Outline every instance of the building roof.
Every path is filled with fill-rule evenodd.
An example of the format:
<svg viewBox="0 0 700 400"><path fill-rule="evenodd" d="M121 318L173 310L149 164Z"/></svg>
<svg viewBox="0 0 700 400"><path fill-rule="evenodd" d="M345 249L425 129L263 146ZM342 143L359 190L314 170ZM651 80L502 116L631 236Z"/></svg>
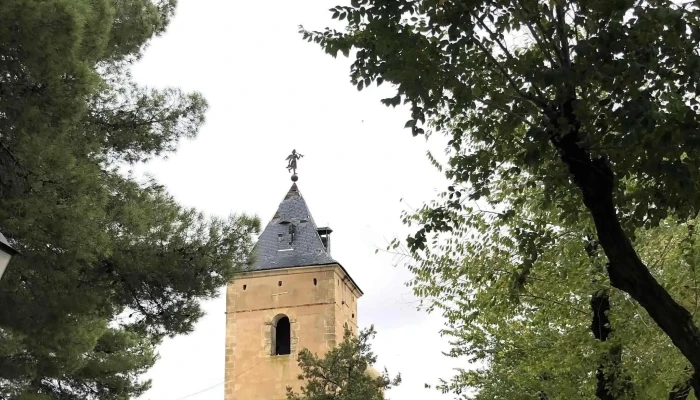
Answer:
<svg viewBox="0 0 700 400"><path fill-rule="evenodd" d="M296 183L294 183L279 206L277 211L260 236L253 250L253 263L250 270L263 270L294 267L310 266L337 263L330 255L319 236L318 229L300 192Z"/></svg>

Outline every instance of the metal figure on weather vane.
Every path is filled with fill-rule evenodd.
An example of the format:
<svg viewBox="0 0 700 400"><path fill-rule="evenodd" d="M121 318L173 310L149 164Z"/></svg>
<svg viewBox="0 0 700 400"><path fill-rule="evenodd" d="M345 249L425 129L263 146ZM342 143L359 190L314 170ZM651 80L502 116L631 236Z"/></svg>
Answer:
<svg viewBox="0 0 700 400"><path fill-rule="evenodd" d="M286 159L288 162L287 170L290 172L294 171L291 179L295 182L299 179L296 173L297 165L297 160L298 160L303 157L303 155L299 153L297 153L295 149L292 152Z"/></svg>

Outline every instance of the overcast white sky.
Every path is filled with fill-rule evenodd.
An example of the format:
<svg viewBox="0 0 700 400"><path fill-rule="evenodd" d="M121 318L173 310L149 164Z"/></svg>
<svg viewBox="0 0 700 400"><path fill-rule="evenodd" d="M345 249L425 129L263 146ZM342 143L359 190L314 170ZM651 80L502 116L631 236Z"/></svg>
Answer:
<svg viewBox="0 0 700 400"><path fill-rule="evenodd" d="M405 238L408 231L400 223L400 212L408 206L418 207L446 186L443 176L431 166L425 156L428 145L422 138L414 138L402 127L409 116L407 109L391 109L379 104L379 99L392 95L391 89L358 91L349 83L349 59L333 59L313 44L302 41L296 26L320 29L330 24L330 9L338 0L282 1L180 0L177 14L165 36L154 41L134 73L138 81L155 87L176 86L202 92L210 104L207 122L196 140L183 143L176 155L138 170L154 174L182 204L219 216L242 212L259 215L266 225L291 184L284 159L294 147L305 156L299 163L299 186L317 223L332 226L332 256L343 264L365 292L359 303L360 326L374 324L379 334L373 343L381 366L402 374L405 383L388 393L392 400L440 400L449 398L423 386L450 377L456 362L441 355L448 342L437 334L442 325L441 317L415 311L415 298L404 285L411 275L403 268L393 266L391 255L374 252L394 236ZM206 304L207 316L200 321L193 334L165 341L160 348L160 360L147 376L153 379L153 388L142 398L154 400L223 400L225 303L221 298ZM433 150L442 148L430 138Z"/></svg>

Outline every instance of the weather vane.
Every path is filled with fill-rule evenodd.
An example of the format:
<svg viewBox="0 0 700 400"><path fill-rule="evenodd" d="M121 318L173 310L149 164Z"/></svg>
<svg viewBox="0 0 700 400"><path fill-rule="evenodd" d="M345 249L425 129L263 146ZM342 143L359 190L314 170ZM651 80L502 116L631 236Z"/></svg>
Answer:
<svg viewBox="0 0 700 400"><path fill-rule="evenodd" d="M293 174L291 178L293 182L295 182L299 179L296 173L297 165L297 160L298 160L303 157L303 155L296 152L295 148L292 152L286 159L288 161L288 165L287 168L289 172L293 172Z"/></svg>

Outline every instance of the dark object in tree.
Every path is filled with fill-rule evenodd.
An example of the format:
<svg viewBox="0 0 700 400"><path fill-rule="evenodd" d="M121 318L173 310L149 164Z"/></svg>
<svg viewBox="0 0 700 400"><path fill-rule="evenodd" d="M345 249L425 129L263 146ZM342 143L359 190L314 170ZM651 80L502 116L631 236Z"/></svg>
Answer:
<svg viewBox="0 0 700 400"><path fill-rule="evenodd" d="M622 375L622 347L619 343L611 346L601 361L596 371L596 397L601 400L614 400L632 392L631 386ZM610 335L613 331L608 313L611 307L609 291L601 289L597 291L591 296L590 305L592 313L591 331L595 339L601 342L607 342ZM595 259L597 255L598 243L591 236L587 234L584 247L592 266L596 266Z"/></svg>
<svg viewBox="0 0 700 400"><path fill-rule="evenodd" d="M426 223L407 242L417 252L426 246L429 234L460 229L465 207L460 199L498 201L516 210L524 205L523 197L531 188L543 188L548 203L556 205L562 226L586 219L595 227L598 240L609 262L607 271L612 286L626 292L640 304L693 366L696 372L700 371L700 332L690 313L661 286L638 255L628 234L636 227L653 227L670 214L682 220L697 215L700 205L700 142L696 139L700 128L700 27L700 10L695 2L647 1L610 2L513 0L498 1L410 0L354 0L351 5L332 8L333 18L349 21L346 33L329 29L324 32L301 31L306 39L317 42L331 55L355 49L351 77L358 89L388 81L396 86L397 96L383 100L384 105L410 104L412 118L405 124L416 135L424 133L427 120L436 131L447 131L451 152L446 175L454 181L447 202L422 210ZM493 198L490 194L503 179L513 184L509 197ZM525 261L537 256L537 246L524 246L521 256ZM506 41L511 36L528 36L526 41Z"/></svg>
<svg viewBox="0 0 700 400"><path fill-rule="evenodd" d="M596 383L597 381L596 394L597 398L601 400L614 400L618 398L616 391L623 391L620 387L624 377L620 376L620 368L622 353L622 347L619 345L613 345L606 356L601 362L596 372ZM609 296L605 291L600 291L591 296L591 309L593 313L591 328L592 333L596 339L605 343L612 332L610 321L607 314L610 309L610 303Z"/></svg>

